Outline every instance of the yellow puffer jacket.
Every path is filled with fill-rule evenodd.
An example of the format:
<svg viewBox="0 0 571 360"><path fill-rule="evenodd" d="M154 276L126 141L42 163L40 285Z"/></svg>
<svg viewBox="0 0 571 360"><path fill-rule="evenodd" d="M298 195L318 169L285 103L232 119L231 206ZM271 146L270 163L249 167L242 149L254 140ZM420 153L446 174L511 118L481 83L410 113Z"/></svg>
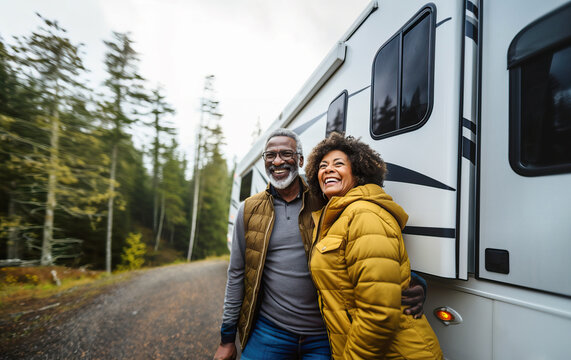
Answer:
<svg viewBox="0 0 571 360"><path fill-rule="evenodd" d="M325 208L312 214L315 224L310 264L311 273L319 294L319 303L328 331L334 359L442 359L442 353L437 339L426 318L416 319L403 313L401 302L401 291L410 285L410 264L401 233L409 216L377 185L369 184L353 188L344 197L333 197Z"/></svg>

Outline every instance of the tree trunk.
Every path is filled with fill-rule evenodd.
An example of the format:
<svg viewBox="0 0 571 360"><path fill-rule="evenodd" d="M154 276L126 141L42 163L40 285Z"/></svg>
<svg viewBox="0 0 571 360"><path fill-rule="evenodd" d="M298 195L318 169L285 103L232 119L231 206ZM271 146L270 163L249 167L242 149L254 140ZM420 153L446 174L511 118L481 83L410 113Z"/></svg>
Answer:
<svg viewBox="0 0 571 360"><path fill-rule="evenodd" d="M46 203L46 209L43 230L42 250L41 259L41 266L53 265L52 247L53 239L54 215L55 209L57 204L56 199L57 175L59 160L59 115L56 108L52 117L51 125L50 154L50 158L48 170L48 179Z"/></svg>
<svg viewBox="0 0 571 360"><path fill-rule="evenodd" d="M153 231L156 235L157 230L158 218L158 194L156 190L156 186L154 185L155 181L154 179L153 181L153 227Z"/></svg>
<svg viewBox="0 0 571 360"><path fill-rule="evenodd" d="M152 190L154 199L153 206L153 230L156 234L158 225L158 199L159 195L158 192L159 170L159 126L158 124L159 118L157 114L155 114L154 126L155 128L155 136L153 152L153 173Z"/></svg>
<svg viewBox="0 0 571 360"><path fill-rule="evenodd" d="M194 243L197 224L198 203L199 189L199 175L200 171L196 165L195 170L195 180L194 189L193 204L193 208L190 238L188 251L187 256L187 261L191 261Z"/></svg>
<svg viewBox="0 0 571 360"><path fill-rule="evenodd" d="M108 202L108 216L107 223L106 246L106 269L107 273L111 273L111 252L112 238L113 216L113 212L115 192L115 184L116 172L117 160L118 144L114 144L112 151L112 157L110 173L110 177L109 192L110 196Z"/></svg>
<svg viewBox="0 0 571 360"><path fill-rule="evenodd" d="M159 246L160 239L162 231L164 219L165 211L165 200L164 193L161 197L161 208L160 219L158 225L158 230L156 235L155 250L156 251L158 250Z"/></svg>
<svg viewBox="0 0 571 360"><path fill-rule="evenodd" d="M202 131L202 127L203 117L204 112L202 112L200 121L199 126L199 131L197 135L197 148L195 153L194 174L193 172L194 180L194 188L192 214L191 229L189 242L189 246L187 256L187 261L190 262L191 261L195 238L196 236L198 205L200 177L200 171L199 162L200 158L202 137L201 135Z"/></svg>

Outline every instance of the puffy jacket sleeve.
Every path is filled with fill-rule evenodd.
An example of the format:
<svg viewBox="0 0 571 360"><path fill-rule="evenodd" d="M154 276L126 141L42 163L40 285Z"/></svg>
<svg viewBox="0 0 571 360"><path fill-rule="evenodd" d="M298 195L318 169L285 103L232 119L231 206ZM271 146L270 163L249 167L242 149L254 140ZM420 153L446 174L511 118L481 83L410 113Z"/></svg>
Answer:
<svg viewBox="0 0 571 360"><path fill-rule="evenodd" d="M399 248L400 228L396 227L396 222L386 221L386 216L392 216L387 213L383 215L368 208L358 208L349 215L347 230L346 260L349 278L354 287L355 309L344 352L344 358L351 359L369 359L382 358L388 347L399 325L401 297L400 260Z"/></svg>

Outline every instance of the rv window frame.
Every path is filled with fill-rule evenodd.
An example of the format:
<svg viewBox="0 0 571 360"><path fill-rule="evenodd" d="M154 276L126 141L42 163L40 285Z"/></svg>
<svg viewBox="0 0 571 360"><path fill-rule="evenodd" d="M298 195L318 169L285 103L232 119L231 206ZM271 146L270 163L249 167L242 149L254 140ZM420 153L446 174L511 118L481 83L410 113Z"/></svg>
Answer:
<svg viewBox="0 0 571 360"><path fill-rule="evenodd" d="M253 169L252 169L242 176L241 177L239 193L239 202L243 201L250 196L251 196L251 191L253 180ZM243 191L244 179L247 179L245 178L249 178L250 187L249 187L247 196L243 197Z"/></svg>
<svg viewBox="0 0 571 360"><path fill-rule="evenodd" d="M328 107L327 114L328 115L332 104L336 102L341 96L344 96L343 107L343 117L342 128L341 132L344 133L346 129L347 118L348 100L349 94L348 96L348 91L345 89L331 101ZM329 123L329 118L327 115L326 122L326 130L325 136L326 138L329 134L327 132L328 127Z"/></svg>
<svg viewBox="0 0 571 360"><path fill-rule="evenodd" d="M415 130L423 126L429 120L433 107L434 90L435 44L436 16L436 7L432 2L425 5L412 17L392 36L378 49L373 58L371 77L371 88L369 132L372 139L379 140ZM429 30L428 34L429 38L428 45L428 80L427 99L428 101L426 113L422 119L413 125L405 127L399 127L392 131L381 134L375 134L373 131L374 109L375 65L376 60L380 52L393 40L398 37L399 39L398 48L398 71L397 94L397 124L400 125L400 118L402 106L403 58L403 42L405 33L414 27L428 12L429 19Z"/></svg>
<svg viewBox="0 0 571 360"><path fill-rule="evenodd" d="M559 174L571 172L571 162L544 166L525 166L522 162L522 98L522 68L540 55L552 54L571 46L571 33L566 26L560 26L567 21L567 15L571 10L571 4L567 4L545 15L526 26L514 37L508 49L507 58L507 69L509 73L509 149L508 156L510 166L514 172L522 176L532 177ZM551 36L546 36L546 30L552 31ZM544 39L540 42L530 40ZM534 46L530 47L531 42Z"/></svg>

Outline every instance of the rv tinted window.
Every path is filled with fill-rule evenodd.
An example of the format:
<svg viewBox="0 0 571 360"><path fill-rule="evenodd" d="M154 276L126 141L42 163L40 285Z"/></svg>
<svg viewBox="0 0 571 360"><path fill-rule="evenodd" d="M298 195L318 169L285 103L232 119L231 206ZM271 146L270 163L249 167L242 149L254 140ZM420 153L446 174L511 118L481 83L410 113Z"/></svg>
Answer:
<svg viewBox="0 0 571 360"><path fill-rule="evenodd" d="M422 121L427 112L428 108L429 62L428 64L429 44L429 18L426 14L417 24L404 34L403 45L402 91L400 128L414 125Z"/></svg>
<svg viewBox="0 0 571 360"><path fill-rule="evenodd" d="M373 67L373 88L372 93L373 103L372 130L374 134L379 135L396 130L397 92L398 87L399 51L400 38L396 37L380 49L375 59Z"/></svg>
<svg viewBox="0 0 571 360"><path fill-rule="evenodd" d="M246 198L250 196L252 182L252 178L253 172L252 170L247 173L247 174L243 176L241 180L240 191L239 200L240 202L245 200Z"/></svg>
<svg viewBox="0 0 571 360"><path fill-rule="evenodd" d="M371 135L377 139L413 129L421 125L428 117L430 110L432 80L431 72L433 53L434 26L433 7L429 6L418 13L389 41L381 47L374 59L371 98L372 103L371 112Z"/></svg>
<svg viewBox="0 0 571 360"><path fill-rule="evenodd" d="M517 172L529 176L567 172L571 172L571 67L571 45L539 55L521 63L510 71L512 87L511 99L512 103L510 141L511 150L510 161Z"/></svg>
<svg viewBox="0 0 571 360"><path fill-rule="evenodd" d="M345 130L346 119L347 101L347 91L345 90L332 101L328 109L327 116L326 137L332 132L336 132L343 133Z"/></svg>

